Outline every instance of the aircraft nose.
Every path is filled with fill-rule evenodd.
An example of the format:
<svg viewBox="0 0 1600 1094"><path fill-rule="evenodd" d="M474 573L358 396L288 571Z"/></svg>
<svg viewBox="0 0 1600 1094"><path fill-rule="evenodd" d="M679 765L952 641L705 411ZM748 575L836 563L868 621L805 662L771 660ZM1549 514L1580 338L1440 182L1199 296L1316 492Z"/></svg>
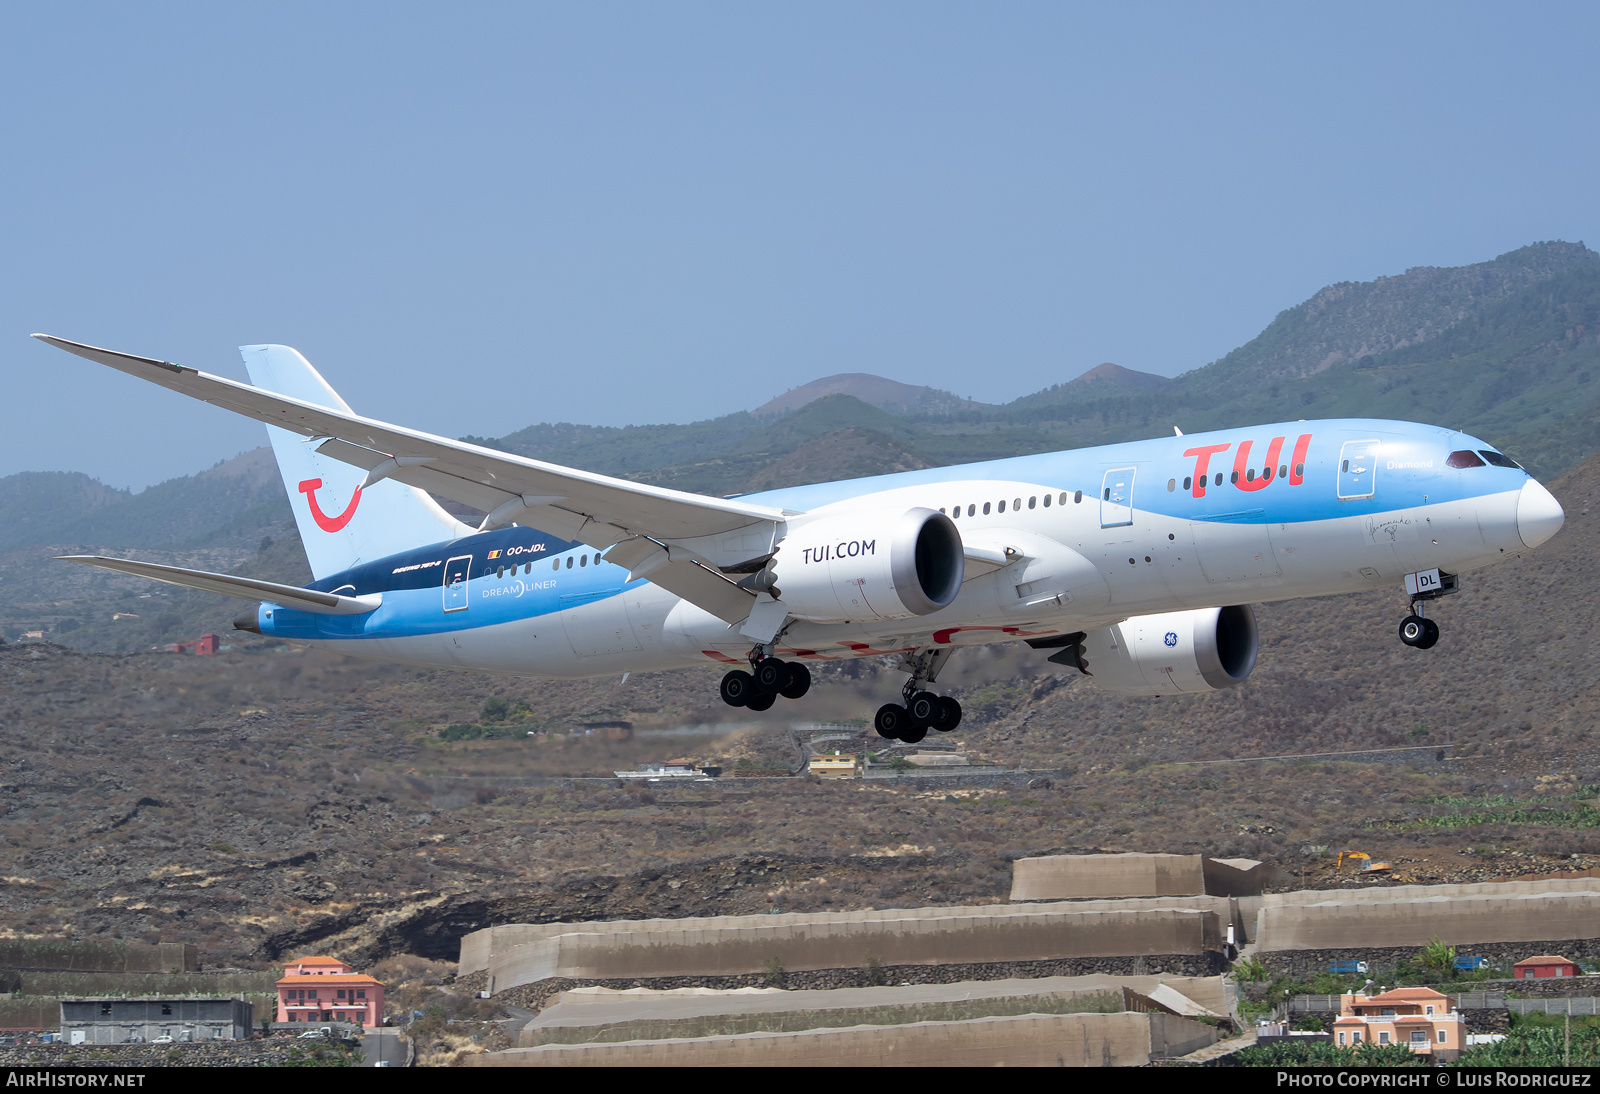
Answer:
<svg viewBox="0 0 1600 1094"><path fill-rule="evenodd" d="M1528 548L1535 548L1549 540L1564 525L1564 511L1552 494L1541 484L1530 477L1521 490L1516 511L1518 534Z"/></svg>

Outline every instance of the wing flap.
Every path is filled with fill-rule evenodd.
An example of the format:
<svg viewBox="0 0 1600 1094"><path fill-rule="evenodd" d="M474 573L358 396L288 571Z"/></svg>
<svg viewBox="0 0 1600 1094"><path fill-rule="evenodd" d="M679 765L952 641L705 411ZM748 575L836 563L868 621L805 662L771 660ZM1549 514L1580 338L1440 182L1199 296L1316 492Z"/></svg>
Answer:
<svg viewBox="0 0 1600 1094"><path fill-rule="evenodd" d="M292 608L317 614L340 615L356 615L370 613L382 605L381 593L354 597L285 585L279 583L152 563L98 556L57 556L61 560L72 561L195 589L247 600L267 600Z"/></svg>

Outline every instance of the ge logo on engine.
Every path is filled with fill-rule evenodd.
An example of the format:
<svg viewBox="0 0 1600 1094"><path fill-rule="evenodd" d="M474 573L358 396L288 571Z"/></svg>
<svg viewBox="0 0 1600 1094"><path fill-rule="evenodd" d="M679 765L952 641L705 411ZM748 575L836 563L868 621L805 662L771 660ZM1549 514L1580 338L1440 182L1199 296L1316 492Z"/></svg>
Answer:
<svg viewBox="0 0 1600 1094"><path fill-rule="evenodd" d="M1164 644L1168 647L1175 647L1178 642L1178 636L1176 632L1168 631L1164 637Z"/></svg>

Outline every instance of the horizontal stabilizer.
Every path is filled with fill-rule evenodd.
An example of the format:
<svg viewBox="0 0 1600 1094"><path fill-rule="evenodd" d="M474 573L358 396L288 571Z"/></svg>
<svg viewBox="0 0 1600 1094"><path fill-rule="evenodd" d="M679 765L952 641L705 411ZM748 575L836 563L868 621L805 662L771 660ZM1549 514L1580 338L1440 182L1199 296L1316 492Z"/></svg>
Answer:
<svg viewBox="0 0 1600 1094"><path fill-rule="evenodd" d="M356 615L370 613L382 605L381 593L356 597L324 592L260 580L164 565L98 556L58 556L60 560L74 561L195 589L247 600L266 600L288 607L317 614L336 615Z"/></svg>

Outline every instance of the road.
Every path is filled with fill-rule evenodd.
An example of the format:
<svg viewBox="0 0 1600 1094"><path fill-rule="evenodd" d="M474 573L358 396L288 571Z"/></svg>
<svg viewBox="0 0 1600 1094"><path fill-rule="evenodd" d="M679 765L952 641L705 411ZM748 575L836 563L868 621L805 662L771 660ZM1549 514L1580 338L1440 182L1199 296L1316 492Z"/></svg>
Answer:
<svg viewBox="0 0 1600 1094"><path fill-rule="evenodd" d="M366 1031L363 1038L364 1066L373 1067L378 1066L379 1061L386 1061L389 1067L400 1067L404 1065L407 1053L405 1040L401 1037L400 1030L392 1028L374 1028Z"/></svg>

